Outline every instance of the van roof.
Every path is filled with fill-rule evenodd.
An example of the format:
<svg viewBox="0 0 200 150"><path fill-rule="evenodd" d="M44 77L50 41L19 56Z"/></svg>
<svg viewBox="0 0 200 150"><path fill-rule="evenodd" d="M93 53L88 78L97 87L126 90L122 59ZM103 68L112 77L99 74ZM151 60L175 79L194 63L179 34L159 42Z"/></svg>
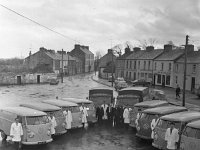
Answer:
<svg viewBox="0 0 200 150"><path fill-rule="evenodd" d="M18 106L16 107L7 107L0 109L0 111L4 110L5 111L16 114L16 115L23 116L42 116L47 115L46 113L41 111L25 107Z"/></svg>
<svg viewBox="0 0 200 150"><path fill-rule="evenodd" d="M112 91L114 90L110 87L103 87L99 86L101 87L95 87L89 90L108 90Z"/></svg>
<svg viewBox="0 0 200 150"><path fill-rule="evenodd" d="M177 112L186 111L187 109L187 108L179 106L161 106L163 107L159 107L147 109L142 112L146 113L153 114L163 115Z"/></svg>
<svg viewBox="0 0 200 150"><path fill-rule="evenodd" d="M61 100L72 102L77 104L84 103L92 103L92 101L86 99L72 98L62 98Z"/></svg>
<svg viewBox="0 0 200 150"><path fill-rule="evenodd" d="M33 103L24 103L19 105L25 107L26 107L38 110L46 112L49 111L56 111L61 110L61 108L50 104L38 102L37 103L35 102Z"/></svg>
<svg viewBox="0 0 200 150"><path fill-rule="evenodd" d="M194 121L192 122L187 124L187 126L194 128L200 129L200 120L196 120L198 121Z"/></svg>
<svg viewBox="0 0 200 150"><path fill-rule="evenodd" d="M77 106L78 106L78 104L71 102L60 100L54 99L52 100L43 100L42 102L46 103L60 107L69 107L72 106L70 107Z"/></svg>
<svg viewBox="0 0 200 150"><path fill-rule="evenodd" d="M128 88L124 88L119 91L123 91L132 90L142 91L146 89L148 89L148 87L126 87Z"/></svg>
<svg viewBox="0 0 200 150"><path fill-rule="evenodd" d="M145 101L138 103L137 103L133 106L138 107L149 107L149 108L158 106L164 104L168 104L168 102L167 101L157 100L148 100L150 101Z"/></svg>
<svg viewBox="0 0 200 150"><path fill-rule="evenodd" d="M177 122L175 121L182 122L188 122L196 119L200 119L200 112L192 111L184 111L186 112L181 112L168 115L162 116L161 119L170 121L174 121Z"/></svg>

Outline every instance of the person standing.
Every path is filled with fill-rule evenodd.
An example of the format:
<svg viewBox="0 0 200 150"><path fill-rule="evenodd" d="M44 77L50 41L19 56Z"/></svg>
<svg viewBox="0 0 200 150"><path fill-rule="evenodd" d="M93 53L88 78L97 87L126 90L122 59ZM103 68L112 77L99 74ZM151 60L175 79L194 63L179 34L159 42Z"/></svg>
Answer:
<svg viewBox="0 0 200 150"><path fill-rule="evenodd" d="M106 105L104 100L104 104L103 103L101 107L103 108L103 115L102 119L105 120L107 120L108 119L106 109L107 111L108 106L107 103Z"/></svg>
<svg viewBox="0 0 200 150"><path fill-rule="evenodd" d="M165 140L167 143L167 149L170 150L175 150L177 149L177 145L179 140L179 135L178 131L175 127L175 125L173 122L169 125L171 126L166 130L165 136Z"/></svg>
<svg viewBox="0 0 200 150"><path fill-rule="evenodd" d="M153 119L151 123L151 127L152 133L151 134L151 138L154 139L154 130L159 120L159 116L157 114L154 119Z"/></svg>
<svg viewBox="0 0 200 150"><path fill-rule="evenodd" d="M130 113L128 108L126 106L123 113L123 115L124 123L126 128L128 129L130 122Z"/></svg>
<svg viewBox="0 0 200 150"><path fill-rule="evenodd" d="M179 98L180 98L180 90L181 92L179 85L177 85L176 92L176 99Z"/></svg>
<svg viewBox="0 0 200 150"><path fill-rule="evenodd" d="M111 103L107 108L106 112L108 117L108 122L111 123L112 121L111 122L112 118L111 120L112 114L112 110Z"/></svg>
<svg viewBox="0 0 200 150"><path fill-rule="evenodd" d="M81 115L82 119L83 128L87 127L88 123L87 125L87 118L88 114L87 109L82 102L82 106L81 104L80 109L81 113L82 117Z"/></svg>
<svg viewBox="0 0 200 150"><path fill-rule="evenodd" d="M10 138L11 136L13 143L14 141L14 145L17 150L21 149L21 142L23 134L23 131L21 123L19 123L19 118L16 118L14 123L11 124L10 133Z"/></svg>
<svg viewBox="0 0 200 150"><path fill-rule="evenodd" d="M53 113L50 113L50 116L48 118L50 121L51 127L50 127L52 138L55 134L55 129L57 125L57 123L55 117L54 118Z"/></svg>
<svg viewBox="0 0 200 150"><path fill-rule="evenodd" d="M63 112L63 113L65 116L65 121L67 126L66 129L71 129L71 124L73 120L72 119L72 115L70 110L68 108L68 110Z"/></svg>

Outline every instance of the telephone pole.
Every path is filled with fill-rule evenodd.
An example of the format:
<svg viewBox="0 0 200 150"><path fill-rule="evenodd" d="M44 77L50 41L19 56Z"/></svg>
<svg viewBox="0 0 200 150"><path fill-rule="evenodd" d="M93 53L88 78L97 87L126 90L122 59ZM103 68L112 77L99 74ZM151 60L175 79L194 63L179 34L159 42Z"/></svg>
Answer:
<svg viewBox="0 0 200 150"><path fill-rule="evenodd" d="M62 60L61 64L62 62L61 66L62 64L61 73L61 83L63 83L63 48L62 50Z"/></svg>
<svg viewBox="0 0 200 150"><path fill-rule="evenodd" d="M182 106L185 106L185 95L186 81L187 65L187 53L188 43L189 37L190 36L186 35L186 41L185 50L184 53L185 53L184 57L185 55L184 60L184 73L183 86L183 95Z"/></svg>

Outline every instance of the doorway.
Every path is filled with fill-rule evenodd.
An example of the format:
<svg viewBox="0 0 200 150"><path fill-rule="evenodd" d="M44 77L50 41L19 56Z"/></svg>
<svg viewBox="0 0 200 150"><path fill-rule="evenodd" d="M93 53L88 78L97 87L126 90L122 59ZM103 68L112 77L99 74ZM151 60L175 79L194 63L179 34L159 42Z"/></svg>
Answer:
<svg viewBox="0 0 200 150"><path fill-rule="evenodd" d="M40 75L37 75L37 83L40 84Z"/></svg>
<svg viewBox="0 0 200 150"><path fill-rule="evenodd" d="M164 88L165 84L165 75L162 75L162 85Z"/></svg>
<svg viewBox="0 0 200 150"><path fill-rule="evenodd" d="M195 77L192 77L191 86L191 91L193 92L195 88Z"/></svg>
<svg viewBox="0 0 200 150"><path fill-rule="evenodd" d="M17 76L17 84L20 85L21 85L21 76Z"/></svg>

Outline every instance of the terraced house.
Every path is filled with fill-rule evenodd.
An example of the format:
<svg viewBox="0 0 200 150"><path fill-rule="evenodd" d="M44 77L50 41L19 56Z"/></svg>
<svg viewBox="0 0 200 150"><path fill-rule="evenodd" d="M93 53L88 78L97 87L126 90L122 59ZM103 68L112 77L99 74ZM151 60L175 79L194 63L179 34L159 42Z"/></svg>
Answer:
<svg viewBox="0 0 200 150"><path fill-rule="evenodd" d="M184 50L179 48L180 49L172 49L172 45L164 45L164 51L161 55L154 59L154 80L156 85L160 85L170 87L176 87L176 84L174 78L174 74L175 64L176 60L177 60L184 55Z"/></svg>
<svg viewBox="0 0 200 150"><path fill-rule="evenodd" d="M186 90L190 91L195 92L195 89L198 89L200 85L200 51L194 51L194 47L193 45L189 45L187 49L188 53L187 54L187 63L186 80ZM184 68L184 55L178 59L177 60L175 63L174 78L175 84L177 84L181 87L179 88L183 88L184 69Z"/></svg>

